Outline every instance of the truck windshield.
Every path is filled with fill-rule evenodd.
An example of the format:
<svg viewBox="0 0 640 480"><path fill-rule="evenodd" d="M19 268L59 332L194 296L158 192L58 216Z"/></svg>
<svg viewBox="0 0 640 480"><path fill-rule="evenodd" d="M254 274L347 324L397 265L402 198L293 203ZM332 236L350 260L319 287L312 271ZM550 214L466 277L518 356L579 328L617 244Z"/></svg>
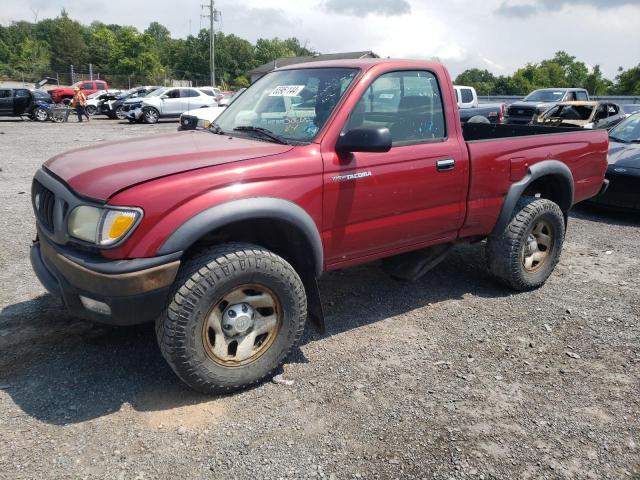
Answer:
<svg viewBox="0 0 640 480"><path fill-rule="evenodd" d="M523 101L534 102L557 102L562 100L564 96L565 92L564 91L548 90L536 90L527 96Z"/></svg>
<svg viewBox="0 0 640 480"><path fill-rule="evenodd" d="M215 131L230 134L234 133L259 137L267 140L266 132L287 143L309 143L314 139L336 107L344 93L358 73L358 69L348 68L305 68L298 69L275 71L261 78L229 105L216 121L214 125Z"/></svg>

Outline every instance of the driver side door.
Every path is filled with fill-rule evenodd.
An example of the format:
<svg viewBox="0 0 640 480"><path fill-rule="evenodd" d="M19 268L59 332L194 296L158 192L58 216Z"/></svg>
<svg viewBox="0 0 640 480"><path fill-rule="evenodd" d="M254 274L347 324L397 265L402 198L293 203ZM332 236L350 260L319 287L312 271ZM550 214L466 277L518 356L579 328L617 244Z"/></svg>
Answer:
<svg viewBox="0 0 640 480"><path fill-rule="evenodd" d="M13 89L0 89L0 115L13 115Z"/></svg>
<svg viewBox="0 0 640 480"><path fill-rule="evenodd" d="M325 195L323 224L326 228L323 233L327 263L338 265L357 258L374 257L407 250L432 243L456 239L466 208L466 192L468 180L468 157L454 132L448 132L440 88L436 76L428 71L399 71L384 74L373 80L353 109L342 133L354 128L390 128L393 148L387 153L365 153L337 154L324 157L325 167L324 183Z"/></svg>

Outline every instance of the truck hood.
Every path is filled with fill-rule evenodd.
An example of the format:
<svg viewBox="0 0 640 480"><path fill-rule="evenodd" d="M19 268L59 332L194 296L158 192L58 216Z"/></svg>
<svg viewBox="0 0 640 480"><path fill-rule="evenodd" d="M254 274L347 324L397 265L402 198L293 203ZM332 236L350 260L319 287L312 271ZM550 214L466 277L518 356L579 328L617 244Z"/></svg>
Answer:
<svg viewBox="0 0 640 480"><path fill-rule="evenodd" d="M555 103L545 103L537 102L521 101L510 103L509 107L517 108L522 107L527 107L529 108L534 107L540 112L546 111L549 108L557 104Z"/></svg>
<svg viewBox="0 0 640 480"><path fill-rule="evenodd" d="M618 167L631 168L640 168L640 144L626 144L610 141L609 147L608 160L610 165L614 165Z"/></svg>
<svg viewBox="0 0 640 480"><path fill-rule="evenodd" d="M207 131L185 132L102 144L73 150L56 156L44 163L44 167L66 182L77 194L105 202L114 194L130 186L161 177L196 169L285 153L294 147L288 145L272 144L267 142L213 134Z"/></svg>

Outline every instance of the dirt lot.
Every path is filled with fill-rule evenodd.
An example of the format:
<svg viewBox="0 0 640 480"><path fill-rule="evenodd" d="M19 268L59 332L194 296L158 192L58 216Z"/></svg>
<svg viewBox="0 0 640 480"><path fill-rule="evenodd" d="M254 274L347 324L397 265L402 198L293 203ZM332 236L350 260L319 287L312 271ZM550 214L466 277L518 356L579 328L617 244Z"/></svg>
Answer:
<svg viewBox="0 0 640 480"><path fill-rule="evenodd" d="M6 236L0 260L0 478L20 479L45 478L322 478L333 479L360 478L545 478L640 479L640 219L579 208L571 217L562 262L544 289L517 295L496 284L486 272L483 246L461 247L426 278L414 284L401 284L385 276L375 264L326 275L321 282L329 329L323 336L309 328L301 345L282 371L292 385L270 382L243 393L217 398L203 397L185 388L165 365L154 342L153 327L111 328L70 319L44 291L30 270L28 250L34 231L29 195L31 177L42 161L56 153L84 144L176 130L176 123L140 127L97 118L89 124L39 124L0 120L1 227Z"/></svg>

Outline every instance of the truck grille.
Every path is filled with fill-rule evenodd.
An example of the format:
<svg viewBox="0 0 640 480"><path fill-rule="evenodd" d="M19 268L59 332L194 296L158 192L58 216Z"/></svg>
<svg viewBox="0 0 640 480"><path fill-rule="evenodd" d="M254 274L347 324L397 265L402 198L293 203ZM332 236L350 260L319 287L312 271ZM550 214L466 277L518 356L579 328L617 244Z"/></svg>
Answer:
<svg viewBox="0 0 640 480"><path fill-rule="evenodd" d="M32 187L32 198L34 209L38 219L45 228L51 232L53 232L54 226L54 213L55 197L53 193L36 180L34 180Z"/></svg>
<svg viewBox="0 0 640 480"><path fill-rule="evenodd" d="M525 117L533 117L534 113L535 113L535 109L530 107L524 107L510 106L508 110L508 115L511 116L516 117L520 116Z"/></svg>

